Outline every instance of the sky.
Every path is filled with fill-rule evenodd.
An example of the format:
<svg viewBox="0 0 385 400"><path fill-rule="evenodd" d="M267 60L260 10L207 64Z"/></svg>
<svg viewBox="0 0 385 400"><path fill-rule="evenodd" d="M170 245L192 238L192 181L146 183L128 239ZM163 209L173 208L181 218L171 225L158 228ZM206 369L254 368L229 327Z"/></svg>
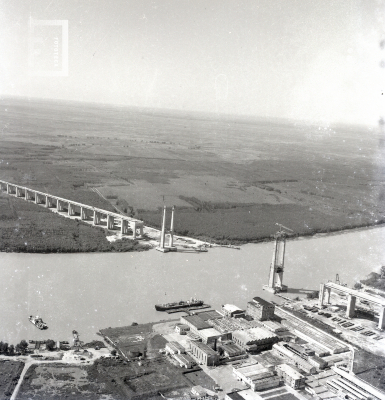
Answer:
<svg viewBox="0 0 385 400"><path fill-rule="evenodd" d="M311 121L326 124L335 122L375 125L385 112L384 89L385 68L380 68L381 60L385 60L385 47L381 49L380 43L385 37L385 0L152 0L0 0L0 95L60 99L144 107L188 110L262 117L277 117ZM62 67L67 56L68 72Z"/></svg>

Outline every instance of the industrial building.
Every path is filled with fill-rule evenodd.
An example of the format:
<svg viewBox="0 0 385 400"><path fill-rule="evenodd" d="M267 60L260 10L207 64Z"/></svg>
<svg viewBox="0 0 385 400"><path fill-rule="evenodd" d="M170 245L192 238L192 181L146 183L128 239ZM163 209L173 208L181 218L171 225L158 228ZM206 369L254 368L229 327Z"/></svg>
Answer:
<svg viewBox="0 0 385 400"><path fill-rule="evenodd" d="M191 328L187 325L183 324L178 324L177 326L176 324L175 331L181 335L185 335L190 329Z"/></svg>
<svg viewBox="0 0 385 400"><path fill-rule="evenodd" d="M308 362L308 361L299 356L290 350L287 346L287 345L279 343L277 343L273 345L273 350L275 350L278 354L280 356L286 359L287 361L292 363L303 371L308 374L312 374L316 372L316 367Z"/></svg>
<svg viewBox="0 0 385 400"><path fill-rule="evenodd" d="M187 354L174 354L173 357L179 364L182 367L189 369L195 364L194 360Z"/></svg>
<svg viewBox="0 0 385 400"><path fill-rule="evenodd" d="M331 354L335 354L344 352L349 351L349 347L341 341L317 329L308 323L302 320L279 308L276 310L276 314L282 319L281 323L298 336L306 340L312 347L313 343L322 348ZM317 354L318 356L321 354Z"/></svg>
<svg viewBox="0 0 385 400"><path fill-rule="evenodd" d="M218 331L216 329L209 327L211 328L202 329L198 331L198 334L201 338L203 343L210 345L215 345L216 341L222 338L222 334Z"/></svg>
<svg viewBox="0 0 385 400"><path fill-rule="evenodd" d="M237 318L244 317L245 313L245 310L243 310L236 306L231 304L224 304L226 305L222 305L222 311L225 317L232 317Z"/></svg>
<svg viewBox="0 0 385 400"><path fill-rule="evenodd" d="M261 324L263 327L269 330L274 333L282 332L286 332L288 331L287 327L283 326L283 325L276 321L275 321L265 320L267 321L262 321Z"/></svg>
<svg viewBox="0 0 385 400"><path fill-rule="evenodd" d="M210 310L206 311L196 312L196 314L195 315L205 321L219 319L223 318L223 315L218 312L219 311L213 310Z"/></svg>
<svg viewBox="0 0 385 400"><path fill-rule="evenodd" d="M191 348L191 352L196 359L197 359L200 364L204 364L210 366L214 366L218 364L219 362L219 354L215 351L209 346L203 343L199 342L192 341L190 344Z"/></svg>
<svg viewBox="0 0 385 400"><path fill-rule="evenodd" d="M234 331L232 335L234 343L240 347L248 352L257 352L262 350L271 349L272 345L278 341L278 337L273 333L263 328L253 328L242 331Z"/></svg>
<svg viewBox="0 0 385 400"><path fill-rule="evenodd" d="M175 341L171 341L173 342L168 342L165 347L166 353L169 354L183 354L186 352L184 347L182 345Z"/></svg>
<svg viewBox="0 0 385 400"><path fill-rule="evenodd" d="M197 315L191 315L187 316L182 316L180 319L181 324L183 324L189 326L192 331L197 334L199 330L204 329L211 328L211 325L209 324Z"/></svg>
<svg viewBox="0 0 385 400"><path fill-rule="evenodd" d="M274 318L275 305L259 297L254 297L252 301L247 303L246 314L257 320L262 321L271 319L275 319Z"/></svg>
<svg viewBox="0 0 385 400"><path fill-rule="evenodd" d="M309 356L307 359L308 362L317 368L317 370L321 370L325 369L328 365L328 362L322 359L322 358L315 355L313 356Z"/></svg>
<svg viewBox="0 0 385 400"><path fill-rule="evenodd" d="M244 397L243 397L237 392L229 392L231 393L227 393L225 397L225 400L245 400Z"/></svg>
<svg viewBox="0 0 385 400"><path fill-rule="evenodd" d="M257 391L269 389L274 388L279 386L280 382L280 378L271 370L258 363L251 364L244 364L237 367L233 367L233 371L234 375L248 385L253 391Z"/></svg>
<svg viewBox="0 0 385 400"><path fill-rule="evenodd" d="M277 374L285 383L287 385L293 388L294 389L299 389L304 387L305 383L305 376L302 374L295 368L287 364L281 364L276 366L276 370Z"/></svg>
<svg viewBox="0 0 385 400"><path fill-rule="evenodd" d="M220 347L221 351L222 351L224 356L230 358L237 357L245 354L245 351L233 343L229 343L227 344L221 344Z"/></svg>

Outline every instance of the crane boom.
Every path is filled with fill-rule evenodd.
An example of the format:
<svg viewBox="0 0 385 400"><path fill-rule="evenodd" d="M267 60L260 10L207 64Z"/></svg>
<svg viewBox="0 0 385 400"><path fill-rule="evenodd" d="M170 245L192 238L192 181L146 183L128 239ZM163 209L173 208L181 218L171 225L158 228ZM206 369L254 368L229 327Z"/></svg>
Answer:
<svg viewBox="0 0 385 400"><path fill-rule="evenodd" d="M284 229L291 232L295 232L289 228L286 227L281 224L277 223L274 225L278 225L280 227L280 231L282 231L282 229Z"/></svg>

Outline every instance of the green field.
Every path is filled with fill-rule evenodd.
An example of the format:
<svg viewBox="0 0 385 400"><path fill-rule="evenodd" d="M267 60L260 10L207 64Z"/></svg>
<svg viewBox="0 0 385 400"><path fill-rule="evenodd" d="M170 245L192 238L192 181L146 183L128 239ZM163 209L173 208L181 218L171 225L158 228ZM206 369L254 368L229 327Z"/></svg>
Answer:
<svg viewBox="0 0 385 400"><path fill-rule="evenodd" d="M147 249L147 247L129 239L120 240L110 243L106 238L106 230L100 227L95 228L81 221L71 220L57 215L45 208L33 203L27 202L22 199L13 197L0 193L0 251L19 252L31 252L46 253L57 252L134 251Z"/></svg>
<svg viewBox="0 0 385 400"><path fill-rule="evenodd" d="M121 204L131 213L151 225L160 226L160 208L164 204L177 206L176 227L178 232L223 241L255 241L270 237L275 231L277 222L289 227L298 235L302 235L383 223L385 214L384 153L383 139L375 129L346 126L316 126L285 121L217 116L207 114L107 106L71 102L13 99L2 99L0 110L2 128L0 154L0 179L31 187L96 206L99 200L91 190L95 187L114 206Z"/></svg>

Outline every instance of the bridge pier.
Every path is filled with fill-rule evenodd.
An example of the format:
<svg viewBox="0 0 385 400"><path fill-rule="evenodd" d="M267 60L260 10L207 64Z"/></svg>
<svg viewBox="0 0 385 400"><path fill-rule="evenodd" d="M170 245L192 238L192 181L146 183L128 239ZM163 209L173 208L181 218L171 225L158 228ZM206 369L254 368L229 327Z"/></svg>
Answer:
<svg viewBox="0 0 385 400"><path fill-rule="evenodd" d="M50 198L50 197L46 195L45 198L45 207L50 208L52 207L52 198Z"/></svg>
<svg viewBox="0 0 385 400"><path fill-rule="evenodd" d="M81 220L87 220L88 218L86 210L84 207L81 207L80 212Z"/></svg>
<svg viewBox="0 0 385 400"><path fill-rule="evenodd" d="M38 204L40 203L40 196L36 191L35 193L35 203Z"/></svg>
<svg viewBox="0 0 385 400"><path fill-rule="evenodd" d="M130 224L131 230L132 228L133 235L133 239L136 239L138 231L139 229L139 235L142 236L143 236L143 223L140 221L131 221Z"/></svg>
<svg viewBox="0 0 385 400"><path fill-rule="evenodd" d="M29 192L26 188L25 191L25 200L28 200L26 201L30 200Z"/></svg>
<svg viewBox="0 0 385 400"><path fill-rule="evenodd" d="M380 314L378 326L379 329L385 329L385 307L381 307L380 312Z"/></svg>
<svg viewBox="0 0 385 400"><path fill-rule="evenodd" d="M59 200L57 200L57 211L63 211L63 202Z"/></svg>
<svg viewBox="0 0 385 400"><path fill-rule="evenodd" d="M114 229L114 217L111 215L107 215L107 229L112 230Z"/></svg>
<svg viewBox="0 0 385 400"><path fill-rule="evenodd" d="M69 202L68 205L68 215L71 216L75 215L74 205L73 204Z"/></svg>
<svg viewBox="0 0 385 400"><path fill-rule="evenodd" d="M20 187L16 187L16 197L22 197L22 192Z"/></svg>
<svg viewBox="0 0 385 400"><path fill-rule="evenodd" d="M127 220L121 219L121 234L127 234L128 232L128 222Z"/></svg>
<svg viewBox="0 0 385 400"><path fill-rule="evenodd" d="M355 314L355 311L356 297L350 294L348 296L348 300L346 313L346 317L349 318L353 318Z"/></svg>
<svg viewBox="0 0 385 400"><path fill-rule="evenodd" d="M93 220L93 225L97 225L100 224L101 217L101 213L94 211Z"/></svg>
<svg viewBox="0 0 385 400"><path fill-rule="evenodd" d="M7 183L6 187L7 185L7 193L10 194L11 193L10 188L11 190L11 185Z"/></svg>

